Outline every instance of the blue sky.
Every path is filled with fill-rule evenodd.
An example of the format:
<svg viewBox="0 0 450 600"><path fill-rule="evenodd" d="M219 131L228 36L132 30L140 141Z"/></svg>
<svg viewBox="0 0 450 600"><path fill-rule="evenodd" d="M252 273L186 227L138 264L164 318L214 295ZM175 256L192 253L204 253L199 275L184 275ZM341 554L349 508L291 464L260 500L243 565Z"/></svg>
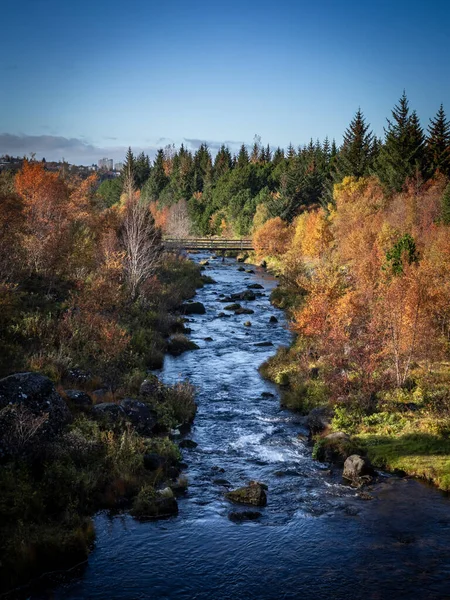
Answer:
<svg viewBox="0 0 450 600"><path fill-rule="evenodd" d="M119 159L128 145L149 151L170 142L196 147L200 141L209 141L213 150L221 142L229 142L233 150L240 142L251 143L255 133L272 146L305 143L312 138L336 137L337 143L359 105L376 133L382 136L385 120L405 87L412 107L416 109L424 126L442 103L450 116L450 4L437 0L345 1L249 2L231 0L220 3L172 0L166 3L149 0L64 2L52 0L23 0L2 6L3 33L0 39L0 153L24 154L33 151L49 160L64 157L71 162L91 163L106 155Z"/></svg>

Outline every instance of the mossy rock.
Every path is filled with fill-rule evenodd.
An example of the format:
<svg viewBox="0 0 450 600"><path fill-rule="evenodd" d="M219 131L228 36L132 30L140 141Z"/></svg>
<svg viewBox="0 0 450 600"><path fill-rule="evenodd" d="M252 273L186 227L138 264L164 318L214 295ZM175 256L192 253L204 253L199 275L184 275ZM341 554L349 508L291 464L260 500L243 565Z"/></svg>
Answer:
<svg viewBox="0 0 450 600"><path fill-rule="evenodd" d="M352 455L357 454L361 451L357 444L346 434L342 432L334 432L317 441L314 446L313 451L313 458L322 462L329 462L343 465L346 459Z"/></svg>
<svg viewBox="0 0 450 600"><path fill-rule="evenodd" d="M168 353L174 356L178 356L184 352L190 350L194 350L199 349L198 345L181 334L175 334L169 341L167 349Z"/></svg>
<svg viewBox="0 0 450 600"><path fill-rule="evenodd" d="M267 502L267 496L264 488L267 487L255 482L251 482L250 485L231 491L225 494L225 497L229 500L236 503L246 504L258 506L266 506Z"/></svg>

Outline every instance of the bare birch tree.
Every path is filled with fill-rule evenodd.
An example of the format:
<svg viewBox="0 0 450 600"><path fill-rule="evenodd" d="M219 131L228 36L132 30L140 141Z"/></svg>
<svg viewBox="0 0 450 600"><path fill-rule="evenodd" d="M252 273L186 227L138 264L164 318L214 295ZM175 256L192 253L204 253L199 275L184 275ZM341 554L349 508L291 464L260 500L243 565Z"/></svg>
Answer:
<svg viewBox="0 0 450 600"><path fill-rule="evenodd" d="M125 276L131 297L134 301L139 295L142 286L156 271L160 264L162 252L161 235L150 212L148 205L142 201L136 192L130 177L126 177L124 184L124 191L126 195L122 237L125 252L124 263Z"/></svg>

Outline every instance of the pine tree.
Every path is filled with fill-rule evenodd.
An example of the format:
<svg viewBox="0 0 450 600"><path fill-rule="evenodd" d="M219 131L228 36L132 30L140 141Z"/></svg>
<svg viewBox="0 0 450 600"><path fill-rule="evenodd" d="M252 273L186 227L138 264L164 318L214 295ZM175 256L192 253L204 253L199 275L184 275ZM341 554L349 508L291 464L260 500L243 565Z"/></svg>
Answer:
<svg viewBox="0 0 450 600"><path fill-rule="evenodd" d="M206 143L202 143L194 156L193 173L193 191L202 192L212 184L212 159L208 147Z"/></svg>
<svg viewBox="0 0 450 600"><path fill-rule="evenodd" d="M165 173L164 164L164 149L159 149L155 158L150 175L144 187L143 192L144 197L151 201L155 201L159 200L160 194L169 182L169 179Z"/></svg>
<svg viewBox="0 0 450 600"><path fill-rule="evenodd" d="M284 151L279 147L278 146L273 155L273 157L272 161L274 165L276 165L284 161L285 156L284 155Z"/></svg>
<svg viewBox="0 0 450 600"><path fill-rule="evenodd" d="M380 151L377 163L376 170L381 182L388 190L395 191L401 190L407 178L425 173L426 168L424 148L424 136L416 112L410 114L408 100L404 91L398 105L394 107L392 114L393 120L388 120L388 126L385 130L385 142Z"/></svg>
<svg viewBox="0 0 450 600"><path fill-rule="evenodd" d="M213 177L215 182L226 173L233 168L233 162L232 157L228 146L222 145L215 158L214 162L213 173Z"/></svg>
<svg viewBox="0 0 450 600"><path fill-rule="evenodd" d="M450 123L446 117L442 103L435 118L430 120L426 142L426 149L431 175L438 170L449 178L450 176Z"/></svg>
<svg viewBox="0 0 450 600"><path fill-rule="evenodd" d="M372 163L373 134L370 130L370 125L366 124L364 116L360 107L345 132L342 146L339 152L335 166L334 180L339 183L344 177L349 176L362 177L369 174Z"/></svg>
<svg viewBox="0 0 450 600"><path fill-rule="evenodd" d="M289 160L293 159L296 155L296 153L295 149L291 143L290 142L287 151L287 159Z"/></svg>
<svg viewBox="0 0 450 600"><path fill-rule="evenodd" d="M245 144L242 144L237 158L236 164L237 168L242 168L249 164L249 155L247 150Z"/></svg>
<svg viewBox="0 0 450 600"><path fill-rule="evenodd" d="M138 189L141 189L144 184L147 180L149 178L151 169L149 157L144 154L144 152L141 152L135 161L134 176L135 184Z"/></svg>
<svg viewBox="0 0 450 600"><path fill-rule="evenodd" d="M131 197L136 188L135 176L136 164L135 158L131 149L131 147L129 147L126 155L123 168L121 174L121 179L123 191L128 197Z"/></svg>

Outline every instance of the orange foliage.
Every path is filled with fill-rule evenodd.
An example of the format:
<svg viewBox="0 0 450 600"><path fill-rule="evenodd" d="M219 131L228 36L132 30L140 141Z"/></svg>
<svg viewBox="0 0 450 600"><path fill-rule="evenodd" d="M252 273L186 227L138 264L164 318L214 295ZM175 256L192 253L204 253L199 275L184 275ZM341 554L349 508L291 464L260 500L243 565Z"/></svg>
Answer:
<svg viewBox="0 0 450 600"><path fill-rule="evenodd" d="M292 230L290 226L279 217L267 220L264 224L253 236L253 242L255 251L258 256L262 257L266 255L275 256L281 256L287 252L292 236Z"/></svg>

